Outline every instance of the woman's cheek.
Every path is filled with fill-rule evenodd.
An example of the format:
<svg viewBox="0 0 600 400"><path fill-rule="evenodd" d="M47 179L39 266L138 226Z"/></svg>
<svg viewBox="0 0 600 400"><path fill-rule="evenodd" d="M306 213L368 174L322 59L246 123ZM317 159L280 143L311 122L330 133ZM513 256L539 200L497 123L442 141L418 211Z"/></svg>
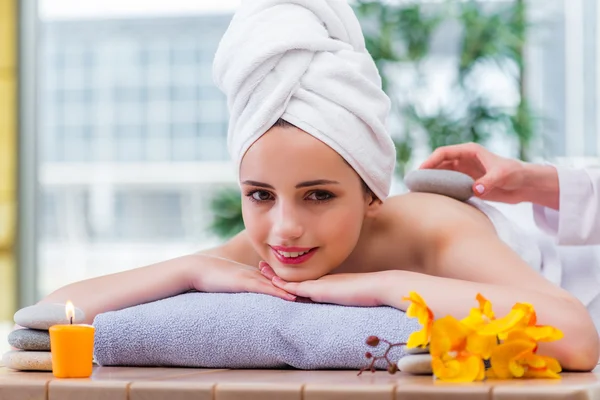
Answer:
<svg viewBox="0 0 600 400"><path fill-rule="evenodd" d="M258 217L251 212L246 212L243 214L244 218L244 226L249 239L254 249L261 258L269 257L270 253L265 245L266 245L268 238L268 227L265 220Z"/></svg>
<svg viewBox="0 0 600 400"><path fill-rule="evenodd" d="M331 218L329 223L325 223L321 225L323 234L327 237L329 241L334 241L338 244L345 244L350 247L354 247L360 235L363 220L362 215L350 212L347 212L338 214L335 219Z"/></svg>

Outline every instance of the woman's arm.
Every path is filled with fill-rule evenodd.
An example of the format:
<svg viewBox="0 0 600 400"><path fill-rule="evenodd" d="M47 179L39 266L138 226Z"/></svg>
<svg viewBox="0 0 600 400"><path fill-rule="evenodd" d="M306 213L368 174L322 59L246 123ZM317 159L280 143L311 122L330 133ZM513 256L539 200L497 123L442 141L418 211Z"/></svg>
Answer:
<svg viewBox="0 0 600 400"><path fill-rule="evenodd" d="M478 210L469 205L438 196L421 195L416 199L410 199L404 202L403 215L414 215L420 222L414 221L415 233L420 239L422 270L428 275L403 271L391 271L397 277L388 285L385 303L405 310L407 305L399 299L398 293L407 294L410 290L419 292L437 317L451 314L459 318L465 316L474 304L475 294L480 293L491 301L497 315L505 315L516 302L527 302L533 305L537 313L539 324L555 326L564 332L564 338L556 342L548 343L541 347L546 354L556 357L567 370L590 370L597 364L599 355L598 333L586 308L572 295L548 281L524 262L512 249L499 239L493 226ZM431 211L423 214L423 208Z"/></svg>
<svg viewBox="0 0 600 400"><path fill-rule="evenodd" d="M199 255L189 255L143 267L73 283L59 289L42 299L39 303L63 303L70 300L85 313L85 320L78 322L91 324L95 316L100 313L121 309L169 297L190 290L189 270L198 262Z"/></svg>
<svg viewBox="0 0 600 400"><path fill-rule="evenodd" d="M246 233L242 232L221 246L140 268L86 280L70 284L52 293L40 302L54 302L63 303L70 300L85 313L86 317L82 323L92 323L96 315L104 312L117 310L170 297L192 290L207 292L235 293L244 292L262 293L293 301L296 297L273 285L270 280L262 276L258 268L258 258L247 238Z"/></svg>

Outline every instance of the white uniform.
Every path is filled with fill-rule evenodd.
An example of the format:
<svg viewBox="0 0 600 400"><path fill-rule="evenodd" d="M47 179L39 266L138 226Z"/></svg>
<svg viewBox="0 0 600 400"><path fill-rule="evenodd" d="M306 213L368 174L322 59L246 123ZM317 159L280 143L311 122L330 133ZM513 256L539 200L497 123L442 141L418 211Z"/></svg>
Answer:
<svg viewBox="0 0 600 400"><path fill-rule="evenodd" d="M537 225L546 232L556 237L558 245L600 245L600 169L579 169L560 167L556 167L558 173L560 193L559 203L560 207L560 212L540 206L534 204L534 214Z"/></svg>
<svg viewBox="0 0 600 400"><path fill-rule="evenodd" d="M560 211L534 205L533 210L536 225L546 233L554 237L562 262L562 286L582 301L586 305L600 331L600 246L591 246L600 244L600 169L594 168L589 169L557 167L560 192ZM586 247L573 247L586 245Z"/></svg>

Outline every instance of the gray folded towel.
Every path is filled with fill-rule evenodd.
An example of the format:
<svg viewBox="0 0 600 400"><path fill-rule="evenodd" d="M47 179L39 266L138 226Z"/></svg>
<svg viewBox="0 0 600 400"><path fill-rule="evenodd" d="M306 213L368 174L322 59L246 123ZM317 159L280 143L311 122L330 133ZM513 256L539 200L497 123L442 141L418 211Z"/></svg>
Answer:
<svg viewBox="0 0 600 400"><path fill-rule="evenodd" d="M368 336L375 335L393 342L405 342L410 333L421 328L416 319L406 317L405 312L389 307L349 307L336 305L285 301L271 296L251 293L228 294L220 293L187 293L181 295L117 311L97 315L93 323L96 329L94 356L98 364L104 366L157 366L223 368L279 368L292 367L302 369L356 369L367 365L366 350L376 355L382 354L388 346L381 344L375 350L364 343ZM403 345L390 351L390 361L395 362L406 352ZM378 361L376 368L387 368L387 363Z"/></svg>

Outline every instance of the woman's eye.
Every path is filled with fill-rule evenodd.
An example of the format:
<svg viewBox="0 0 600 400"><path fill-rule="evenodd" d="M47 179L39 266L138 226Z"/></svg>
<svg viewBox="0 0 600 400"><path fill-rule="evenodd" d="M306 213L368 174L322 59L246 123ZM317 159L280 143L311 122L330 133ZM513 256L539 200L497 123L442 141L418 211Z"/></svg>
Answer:
<svg viewBox="0 0 600 400"><path fill-rule="evenodd" d="M311 200L318 201L325 201L329 200L334 197L330 194L330 193L322 191L316 191L312 193L307 197Z"/></svg>
<svg viewBox="0 0 600 400"><path fill-rule="evenodd" d="M251 194L252 198L257 201L265 201L269 200L271 195L270 194L269 192L258 190L260 191L256 191Z"/></svg>

